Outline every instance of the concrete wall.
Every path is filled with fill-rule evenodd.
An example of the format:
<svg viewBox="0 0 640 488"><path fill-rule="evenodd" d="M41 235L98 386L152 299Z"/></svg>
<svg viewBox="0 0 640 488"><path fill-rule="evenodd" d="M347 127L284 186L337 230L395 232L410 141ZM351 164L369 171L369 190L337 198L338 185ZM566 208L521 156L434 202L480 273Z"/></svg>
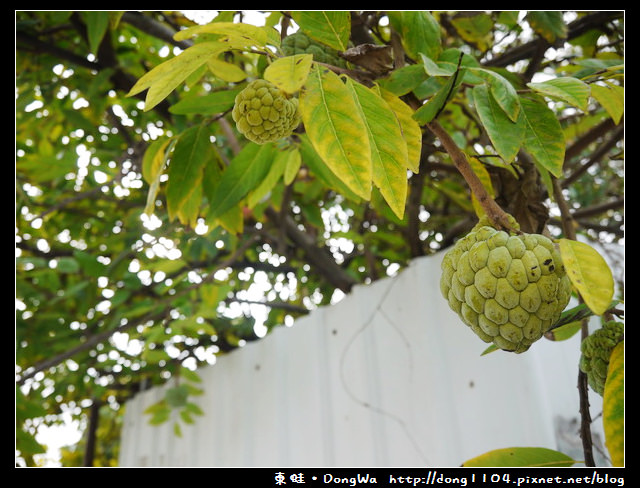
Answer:
<svg viewBox="0 0 640 488"><path fill-rule="evenodd" d="M418 259L395 277L360 286L338 304L316 310L290 327L277 329L271 335L220 358L216 364L199 370L205 394L195 399L205 413L192 425L183 425L181 438L174 435L172 423L151 427L143 410L164 396L163 387L144 391L127 404L120 459L121 466L318 467L458 466L467 459L493 449L517 446L535 446L560 450L581 459L577 381L579 338L555 343L542 339L524 354L517 355L500 351L481 357L486 346L451 312L438 289L441 255ZM591 394L591 416L596 419L601 411L601 397ZM592 423L595 442L602 443L601 419Z"/></svg>

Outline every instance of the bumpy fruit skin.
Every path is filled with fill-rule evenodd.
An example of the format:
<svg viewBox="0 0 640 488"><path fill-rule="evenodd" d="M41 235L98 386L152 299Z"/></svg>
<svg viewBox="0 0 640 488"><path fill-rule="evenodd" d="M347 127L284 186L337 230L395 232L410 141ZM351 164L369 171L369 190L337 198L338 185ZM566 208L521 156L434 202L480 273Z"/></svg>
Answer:
<svg viewBox="0 0 640 488"><path fill-rule="evenodd" d="M493 228L484 217L467 235L459 240L443 257L440 290L451 307L459 316L484 342L495 344L500 349L517 353L525 352L536 341L556 322L569 301L571 294L571 285L562 263L560 255L549 238L538 234L512 234ZM518 228L514 220L514 228Z"/></svg>
<svg viewBox="0 0 640 488"><path fill-rule="evenodd" d="M581 370L587 375L588 382L591 388L600 395L603 395L605 383L607 376L609 361L612 352L616 345L624 339L624 324L616 321L610 321L603 324L602 328L595 331L584 339L581 344L581 356L579 366Z"/></svg>
<svg viewBox="0 0 640 488"><path fill-rule="evenodd" d="M283 53L288 56L296 54L313 54L313 59L316 61L344 68L346 67L346 61L338 55L338 51L322 44L309 37L302 31L297 32L288 36L282 41L281 46Z"/></svg>
<svg viewBox="0 0 640 488"><path fill-rule="evenodd" d="M298 108L298 100L294 98L290 99L285 96L283 92L267 80L258 79L248 84L236 97L232 113L232 117L236 124L237 129L248 139L258 144L262 144L280 139L289 135L300 125L301 118Z"/></svg>

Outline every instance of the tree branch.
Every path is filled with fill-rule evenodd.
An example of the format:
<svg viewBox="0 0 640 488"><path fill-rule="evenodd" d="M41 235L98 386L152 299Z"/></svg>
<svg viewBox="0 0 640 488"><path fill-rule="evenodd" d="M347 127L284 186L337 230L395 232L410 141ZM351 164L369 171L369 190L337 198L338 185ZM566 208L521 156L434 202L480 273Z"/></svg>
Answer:
<svg viewBox="0 0 640 488"><path fill-rule="evenodd" d="M426 125L438 138L449 155L452 159L456 167L462 175L485 212L490 221L498 228L516 231L513 227L507 214L495 201L488 193L481 181L471 167L464 153L460 150L451 137L437 121L434 120Z"/></svg>
<svg viewBox="0 0 640 488"><path fill-rule="evenodd" d="M290 216L286 215L282 215L271 207L268 207L264 213L276 226L282 228L289 239L304 252L309 262L331 284L345 293L349 293L350 289L359 282L350 275L341 267L334 260L326 248L319 247L313 238L306 233L300 230Z"/></svg>

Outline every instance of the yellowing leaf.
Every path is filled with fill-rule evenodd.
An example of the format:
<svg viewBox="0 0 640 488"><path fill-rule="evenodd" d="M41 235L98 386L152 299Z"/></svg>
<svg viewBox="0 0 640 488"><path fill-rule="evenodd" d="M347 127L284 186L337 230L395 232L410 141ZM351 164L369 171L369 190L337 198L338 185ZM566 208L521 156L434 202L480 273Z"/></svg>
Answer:
<svg viewBox="0 0 640 488"><path fill-rule="evenodd" d="M302 160L301 155L299 148L295 147L286 153L288 156L283 178L285 185L291 184L294 180L300 168Z"/></svg>
<svg viewBox="0 0 640 488"><path fill-rule="evenodd" d="M467 157L468 160L472 169L479 179L491 197L495 197L495 192L492 183L491 178L487 169L480 160L474 157ZM473 193L472 196L472 203L477 216L480 217L485 213L482 207Z"/></svg>
<svg viewBox="0 0 640 488"><path fill-rule="evenodd" d="M371 152L366 127L350 91L335 73L316 66L311 72L300 98L300 109L306 132L315 150L325 164L336 175L357 195L368 200L371 194L372 171Z"/></svg>
<svg viewBox="0 0 640 488"><path fill-rule="evenodd" d="M292 94L300 90L306 81L312 64L313 58L313 54L299 54L296 55L279 58L266 68L264 72L264 79L269 81L288 94Z"/></svg>
<svg viewBox="0 0 640 488"><path fill-rule="evenodd" d="M624 392L624 340L615 347L610 356L606 382L603 397L603 422L605 437L605 442L614 466L624 466L624 403L625 399Z"/></svg>
<svg viewBox="0 0 640 488"><path fill-rule="evenodd" d="M534 447L513 447L493 450L468 460L462 464L466 467L567 467L572 465L576 462L571 458L563 453L551 449Z"/></svg>
<svg viewBox="0 0 640 488"><path fill-rule="evenodd" d="M566 239L559 239L559 247L564 266L571 281L582 297L586 305L597 315L602 315L610 305L614 291L614 280L608 264L596 250L587 244L577 241Z"/></svg>
<svg viewBox="0 0 640 488"><path fill-rule="evenodd" d="M251 47L249 46L264 47L270 40L272 36L269 36L267 28L255 26L250 24L227 22L214 22L204 25L196 25L180 31L174 35L174 39L178 41L184 40L202 34L217 34L228 43L227 49L231 47Z"/></svg>
<svg viewBox="0 0 640 488"><path fill-rule="evenodd" d="M372 173L373 182L380 191L385 200L398 218L403 219L406 200L408 182L406 169L407 165L407 147L394 114L384 100L373 91L361 84L349 79L346 86L351 89L358 108L365 123L371 149Z"/></svg>
<svg viewBox="0 0 640 488"><path fill-rule="evenodd" d="M624 112L624 88L620 86L609 83L605 83L605 85L593 84L591 86L591 94L606 111L615 123L618 124Z"/></svg>
<svg viewBox="0 0 640 488"><path fill-rule="evenodd" d="M567 77L559 77L538 83L528 83L527 86L536 91L547 96L563 100L586 112L590 93L590 86L577 78Z"/></svg>
<svg viewBox="0 0 640 488"><path fill-rule="evenodd" d="M397 118L399 124L405 141L407 145L407 168L415 173L419 173L420 160L422 149L422 132L419 125L413 117L413 110L397 96L387 90L379 89L380 94L389 105Z"/></svg>
<svg viewBox="0 0 640 488"><path fill-rule="evenodd" d="M161 177L162 177L167 160L168 155L171 151L172 147L176 139L165 139L167 140L158 139L151 144L145 152L143 159L143 165L142 172L144 180L149 184L149 188L147 196L147 200L144 212L147 216L153 214L155 207L155 202L157 194L159 190Z"/></svg>
<svg viewBox="0 0 640 488"><path fill-rule="evenodd" d="M205 42L193 45L173 58L160 64L141 77L130 90L127 96L132 96L149 88L145 101L145 111L150 110L165 98L182 82L211 58L227 47L219 42Z"/></svg>

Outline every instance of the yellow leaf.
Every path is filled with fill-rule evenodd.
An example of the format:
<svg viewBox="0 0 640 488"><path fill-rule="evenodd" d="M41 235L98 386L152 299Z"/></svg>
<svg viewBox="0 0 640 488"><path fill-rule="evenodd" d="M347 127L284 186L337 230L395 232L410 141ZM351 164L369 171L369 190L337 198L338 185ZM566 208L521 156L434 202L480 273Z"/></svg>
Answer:
<svg viewBox="0 0 640 488"><path fill-rule="evenodd" d="M372 167L370 146L364 122L348 89L336 74L316 66L311 72L300 98L300 110L307 135L317 153L328 168L353 192L366 200L370 200L372 184Z"/></svg>
<svg viewBox="0 0 640 488"><path fill-rule="evenodd" d="M587 244L577 241L566 239L559 239L559 246L564 266L573 285L579 292L587 306L597 315L602 315L607 309L611 303L614 291L614 283L611 271L603 257L593 248Z"/></svg>
<svg viewBox="0 0 640 488"><path fill-rule="evenodd" d="M380 94L389 105L397 118L399 124L404 138L407 145L407 167L414 173L419 173L420 160L422 149L422 132L420 126L413 117L414 111L404 102L400 98L389 91L379 88Z"/></svg>
<svg viewBox="0 0 640 488"><path fill-rule="evenodd" d="M624 340L615 347L610 356L606 382L603 397L603 422L605 437L605 441L613 466L624 466Z"/></svg>
<svg viewBox="0 0 640 488"><path fill-rule="evenodd" d="M264 79L269 81L288 94L292 94L300 90L307 79L312 64L313 54L298 54L296 55L280 58L267 67L264 72Z"/></svg>
<svg viewBox="0 0 640 488"><path fill-rule="evenodd" d="M132 96L149 88L145 101L145 111L150 110L165 98L181 83L191 74L214 56L227 47L219 42L203 42L190 47L173 58L160 64L141 77L130 90L127 96Z"/></svg>
<svg viewBox="0 0 640 488"><path fill-rule="evenodd" d="M209 59L207 62L207 66L214 75L221 80L234 83L239 82L247 78L247 74L239 67L231 63L218 59Z"/></svg>
<svg viewBox="0 0 640 488"><path fill-rule="evenodd" d="M403 137L397 120L385 100L373 91L361 84L349 79L346 86L351 90L357 106L364 121L370 144L371 152L373 182L380 191L385 200L394 213L399 219L403 218L406 200L408 182L406 169L408 156L406 143Z"/></svg>
<svg viewBox="0 0 640 488"><path fill-rule="evenodd" d="M468 460L462 464L465 467L560 467L573 465L576 462L571 458L563 453L551 449L534 447L513 447L493 450Z"/></svg>

